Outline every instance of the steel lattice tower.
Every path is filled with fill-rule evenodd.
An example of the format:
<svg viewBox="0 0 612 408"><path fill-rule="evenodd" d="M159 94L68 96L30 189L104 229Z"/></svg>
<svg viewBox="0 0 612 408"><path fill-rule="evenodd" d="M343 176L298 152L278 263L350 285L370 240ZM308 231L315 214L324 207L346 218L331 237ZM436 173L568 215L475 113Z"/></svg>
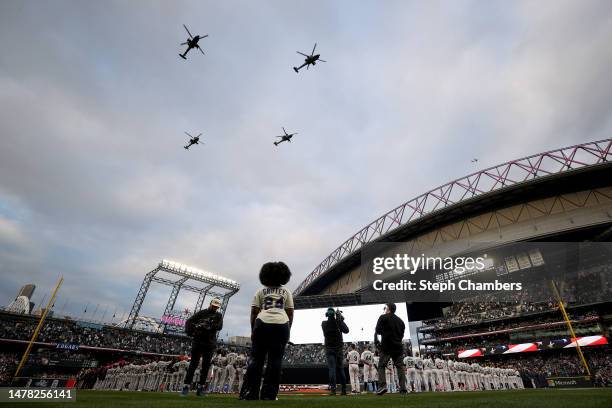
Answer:
<svg viewBox="0 0 612 408"><path fill-rule="evenodd" d="M199 294L194 308L194 312L201 310L207 296L214 297L218 297L222 299L221 313L224 315L231 296L238 292L240 287L239 283L230 279L178 263L166 260L162 260L155 269L147 273L145 276L125 324L125 328L133 328L139 315L140 310L147 294L150 286L152 282L160 283L172 288L170 296L164 310L164 315L168 315L173 309L180 291L185 290ZM169 274L177 279L174 279L158 276L159 272Z"/></svg>

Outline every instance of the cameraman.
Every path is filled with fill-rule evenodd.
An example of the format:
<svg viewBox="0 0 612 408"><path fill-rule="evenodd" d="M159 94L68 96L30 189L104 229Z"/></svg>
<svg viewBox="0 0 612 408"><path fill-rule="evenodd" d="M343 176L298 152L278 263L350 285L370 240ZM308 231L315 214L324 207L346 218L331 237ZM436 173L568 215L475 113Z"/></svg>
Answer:
<svg viewBox="0 0 612 408"><path fill-rule="evenodd" d="M379 317L375 329L374 342L378 350L380 350L380 357L378 366L379 386L377 390L377 395L383 395L388 391L386 382L385 369L391 359L396 368L400 384L400 394L407 394L406 383L406 376L404 362L404 351L403 338L405 330L405 323L395 314L397 306L393 303L389 303L385 305L385 313ZM382 340L377 339L380 334ZM393 374L390 379L393 381Z"/></svg>
<svg viewBox="0 0 612 408"><path fill-rule="evenodd" d="M187 397L194 373L200 362L200 358L202 358L202 366L199 384L197 388L197 395L202 396L206 387L204 387L212 358L216 348L217 332L221 330L223 326L223 318L221 314L218 310L222 304L220 298L214 298L207 309L198 311L187 320L185 326L185 331L188 336L193 337L191 355L191 359L184 382L184 384L181 395Z"/></svg>
<svg viewBox="0 0 612 408"><path fill-rule="evenodd" d="M327 320L322 322L322 328L324 336L327 360L329 372L330 395L336 395L337 378L336 373L338 372L342 395L346 395L346 379L343 367L344 358L343 351L343 333L349 333L349 329L345 323L341 311L335 311L330 306L326 313Z"/></svg>

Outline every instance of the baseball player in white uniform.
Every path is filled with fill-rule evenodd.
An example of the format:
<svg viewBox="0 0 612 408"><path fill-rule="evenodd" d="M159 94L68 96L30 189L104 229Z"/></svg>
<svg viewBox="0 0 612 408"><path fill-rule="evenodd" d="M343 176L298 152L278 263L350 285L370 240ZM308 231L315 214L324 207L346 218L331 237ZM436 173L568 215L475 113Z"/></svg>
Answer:
<svg viewBox="0 0 612 408"><path fill-rule="evenodd" d="M418 352L416 352L414 358L416 374L415 392L419 392L423 391L424 383L424 376L423 372L424 364L423 359L420 357Z"/></svg>
<svg viewBox="0 0 612 408"><path fill-rule="evenodd" d="M458 386L456 372L455 361L454 361L449 357L446 363L447 365L449 379L449 383L452 388L450 388L454 391L458 391Z"/></svg>
<svg viewBox="0 0 612 408"><path fill-rule="evenodd" d="M373 372L372 379L374 387L373 389L376 390L378 387L378 379L379 381L378 374L378 370L379 360L380 358L377 349L374 353L373 360L373 364L372 368Z"/></svg>
<svg viewBox="0 0 612 408"><path fill-rule="evenodd" d="M423 360L423 380L425 391L435 391L436 386L435 379L434 369L435 365L431 358L425 357Z"/></svg>
<svg viewBox="0 0 612 408"><path fill-rule="evenodd" d="M222 387L226 393L231 393L233 390L233 386L235 379L236 369L235 365L237 358L237 354L234 352L229 352L226 357L225 375L225 379L224 383ZM227 385L227 387L224 386Z"/></svg>
<svg viewBox="0 0 612 408"><path fill-rule="evenodd" d="M417 384L417 376L415 363L415 358L411 356L406 356L404 359L404 363L406 370L407 384L411 392L417 392L418 387Z"/></svg>
<svg viewBox="0 0 612 408"><path fill-rule="evenodd" d="M435 390L438 391L444 391L444 385L443 360L441 359L436 357L434 360L434 368L433 370L435 382Z"/></svg>
<svg viewBox="0 0 612 408"><path fill-rule="evenodd" d="M216 365L217 361L217 356L215 353L211 359L211 363L209 367L208 373L201 373L201 375L206 375L206 384L208 384L208 388L207 392L209 393L214 391L215 387L215 386L214 382L217 369L218 369Z"/></svg>
<svg viewBox="0 0 612 408"><path fill-rule="evenodd" d="M392 359L389 359L388 363L385 369L386 382L390 393L395 393L396 391L396 386L394 369L394 365Z"/></svg>
<svg viewBox="0 0 612 408"><path fill-rule="evenodd" d="M368 346L366 345L361 355L361 361L363 364L363 373L364 389L363 393L367 393L369 389L372 389L371 384L373 380L373 375L372 377L373 372L372 367L373 369L373 353L370 351Z"/></svg>
<svg viewBox="0 0 612 408"><path fill-rule="evenodd" d="M236 362L236 366L238 377L238 393L241 390L244 378L244 375L246 371L247 359L246 355L244 353L240 353L237 358Z"/></svg>
<svg viewBox="0 0 612 408"><path fill-rule="evenodd" d="M350 382L353 394L360 393L359 371L359 367L360 355L356 348L355 344L351 344L349 352L347 354Z"/></svg>

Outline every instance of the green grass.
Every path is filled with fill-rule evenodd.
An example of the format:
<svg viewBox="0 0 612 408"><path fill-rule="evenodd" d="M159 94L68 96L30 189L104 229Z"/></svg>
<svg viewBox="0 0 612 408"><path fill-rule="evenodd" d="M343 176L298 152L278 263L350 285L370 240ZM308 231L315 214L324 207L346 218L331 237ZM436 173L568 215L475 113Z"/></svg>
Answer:
<svg viewBox="0 0 612 408"><path fill-rule="evenodd" d="M594 389L560 390L552 389L548 390L498 391L451 393L432 393L410 394L405 397L395 394L380 397L373 395L343 396L312 396L280 395L278 401L238 401L235 395L211 395L199 398L192 394L187 397L181 397L176 393L118 392L92 391L78 391L76 403L27 403L11 404L17 407L64 406L69 408L86 407L128 407L147 408L228 407L241 407L253 408L273 405L287 407L317 407L351 408L364 407L373 408L414 407L423 408L446 407L483 407L492 408L515 407L525 408L534 407L569 408L612 407L612 389Z"/></svg>

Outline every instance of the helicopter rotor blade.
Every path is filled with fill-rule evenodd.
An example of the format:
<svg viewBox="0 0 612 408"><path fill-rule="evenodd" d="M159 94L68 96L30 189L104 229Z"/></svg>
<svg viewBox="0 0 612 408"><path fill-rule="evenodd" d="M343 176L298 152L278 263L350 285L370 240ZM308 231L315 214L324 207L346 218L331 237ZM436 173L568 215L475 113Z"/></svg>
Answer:
<svg viewBox="0 0 612 408"><path fill-rule="evenodd" d="M307 57L311 57L309 55L302 53L303 52L296 51L297 53L301 55Z"/></svg>
<svg viewBox="0 0 612 408"><path fill-rule="evenodd" d="M187 132L185 132L187 131L183 132L191 138L193 138L193 136Z"/></svg>
<svg viewBox="0 0 612 408"><path fill-rule="evenodd" d="M181 43L180 45L186 45L189 43L187 42L183 42L185 43Z"/></svg>
<svg viewBox="0 0 612 408"><path fill-rule="evenodd" d="M205 55L204 51L201 49L199 45L197 47L201 52L204 56Z"/></svg>
<svg viewBox="0 0 612 408"><path fill-rule="evenodd" d="M287 133L284 127L282 127L283 130L286 136Z"/></svg>
<svg viewBox="0 0 612 408"><path fill-rule="evenodd" d="M317 44L315 42L315 44L312 51L311 55L315 55L314 54Z"/></svg>
<svg viewBox="0 0 612 408"><path fill-rule="evenodd" d="M203 135L202 134L201 132L200 134L197 135L199 136L195 136L198 138Z"/></svg>
<svg viewBox="0 0 612 408"><path fill-rule="evenodd" d="M200 40L201 39L205 38L209 36L207 33L206 35L200 36Z"/></svg>
<svg viewBox="0 0 612 408"><path fill-rule="evenodd" d="M185 29L188 33L191 39L193 39L193 36L188 29L184 23L183 25Z"/></svg>
<svg viewBox="0 0 612 408"><path fill-rule="evenodd" d="M328 62L325 60L323 60L319 58L317 61L317 62L321 61L319 62Z"/></svg>

